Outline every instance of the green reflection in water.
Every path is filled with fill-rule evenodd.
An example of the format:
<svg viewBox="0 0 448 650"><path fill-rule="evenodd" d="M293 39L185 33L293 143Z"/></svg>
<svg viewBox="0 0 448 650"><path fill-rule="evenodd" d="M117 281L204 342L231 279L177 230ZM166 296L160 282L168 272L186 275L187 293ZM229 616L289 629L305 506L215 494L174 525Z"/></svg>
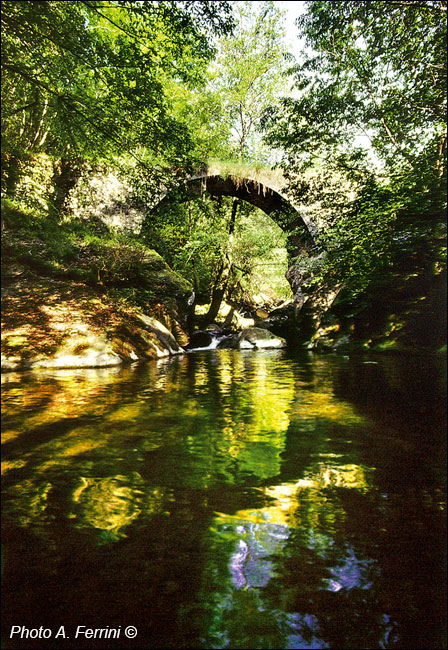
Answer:
<svg viewBox="0 0 448 650"><path fill-rule="evenodd" d="M390 361L372 366L335 357L291 357L284 351L245 353L225 350L186 356L131 369L61 371L24 376L8 375L3 378L3 493L6 558L4 587L9 611L5 630L19 616L24 625L65 624L71 620L105 625L138 623L141 647L291 648L402 647L412 639L413 647L436 647L443 633L440 612L441 537L444 500L440 455L440 418L429 399L438 380L435 373L414 391L422 370L417 363L413 373ZM409 393L414 408L401 408Z"/></svg>
<svg viewBox="0 0 448 650"><path fill-rule="evenodd" d="M302 556L303 564L292 582L294 589L307 594L311 602L315 593L323 590L331 592L370 589L378 572L373 559L358 554L348 543L338 548L335 538L336 531L342 526L346 513L336 494L341 489L355 490L363 494L372 487L368 478L373 469L354 465L338 465L327 461L307 470L304 477L295 483L286 483L265 487L262 491L266 504L263 508L241 510L232 515L217 513L211 529L212 537L210 544L213 551L208 569L211 581L215 580L214 599L210 604L213 614L212 623L203 642L206 647L250 647L240 643L244 636L257 647L312 648L332 647L324 637L317 616L310 605L300 613L279 607L287 591L280 595L275 588L276 598L269 597L268 583L286 578L282 569L285 558L291 558L291 547ZM385 640L393 629L386 616L382 621L383 625L375 630L375 638ZM216 559L223 555L231 555L225 572L220 572ZM286 574L287 585L290 577Z"/></svg>

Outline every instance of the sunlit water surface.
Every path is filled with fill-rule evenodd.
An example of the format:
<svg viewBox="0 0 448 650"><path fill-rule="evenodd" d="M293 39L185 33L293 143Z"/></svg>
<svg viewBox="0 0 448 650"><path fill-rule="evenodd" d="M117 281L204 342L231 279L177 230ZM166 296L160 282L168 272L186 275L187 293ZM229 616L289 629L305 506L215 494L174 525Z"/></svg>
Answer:
<svg viewBox="0 0 448 650"><path fill-rule="evenodd" d="M3 379L3 648L444 648L444 593L445 405L442 361L420 357L356 358L292 354L285 351L242 352L223 350L196 353L134 368L68 371L26 375L8 374ZM12 625L52 629L52 638L31 640L10 635ZM119 638L74 639L78 624L94 629L118 630ZM138 636L130 641L123 633L127 625L135 626ZM62 624L67 638L53 638Z"/></svg>

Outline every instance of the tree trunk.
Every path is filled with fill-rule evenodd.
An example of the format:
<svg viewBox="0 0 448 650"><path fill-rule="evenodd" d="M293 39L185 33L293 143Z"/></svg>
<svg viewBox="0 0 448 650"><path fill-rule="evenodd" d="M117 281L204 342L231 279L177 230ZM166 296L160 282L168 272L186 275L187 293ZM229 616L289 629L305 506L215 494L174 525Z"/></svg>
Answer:
<svg viewBox="0 0 448 650"><path fill-rule="evenodd" d="M54 172L53 179L54 191L50 199L49 206L49 211L52 216L57 217L68 212L67 203L71 190L75 187L81 174L80 164L76 161L64 158L61 158L59 162L54 165Z"/></svg>
<svg viewBox="0 0 448 650"><path fill-rule="evenodd" d="M2 153L2 176L1 180L2 190L7 198L14 198L16 188L21 175L21 160L16 155L9 153Z"/></svg>
<svg viewBox="0 0 448 650"><path fill-rule="evenodd" d="M225 328L231 326L232 322L235 312L235 307L233 306L231 306L231 308L228 314L225 319L223 327Z"/></svg>
<svg viewBox="0 0 448 650"><path fill-rule="evenodd" d="M232 209L230 222L229 227L229 236L232 236L234 232L237 212L240 203L240 199L234 198L232 205Z"/></svg>
<svg viewBox="0 0 448 650"><path fill-rule="evenodd" d="M232 261L231 254L227 253L225 259L222 263L212 291L212 297L210 307L205 319L205 323L208 324L214 321L217 316L227 288L232 267ZM230 240L232 240L235 227L236 218L238 207L240 203L239 199L235 198L232 204L232 208L228 231Z"/></svg>
<svg viewBox="0 0 448 650"><path fill-rule="evenodd" d="M222 273L219 274L212 291L212 297L209 309L205 319L205 323L208 324L214 321L217 316L226 291L230 273L230 266L226 265Z"/></svg>

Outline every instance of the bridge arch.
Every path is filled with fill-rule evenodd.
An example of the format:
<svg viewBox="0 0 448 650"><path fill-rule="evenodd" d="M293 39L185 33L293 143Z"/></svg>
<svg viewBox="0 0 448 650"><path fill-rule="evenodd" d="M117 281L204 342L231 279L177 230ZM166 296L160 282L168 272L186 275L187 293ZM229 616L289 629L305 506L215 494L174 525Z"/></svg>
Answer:
<svg viewBox="0 0 448 650"><path fill-rule="evenodd" d="M287 234L287 247L289 256L294 257L302 253L309 254L315 243L313 236L305 221L291 202L276 190L266 184L250 178L232 175L210 174L204 172L185 179L181 185L168 192L153 206L153 210L167 204L175 199L179 201L187 201L207 193L213 196L231 196L247 202L257 207L272 218Z"/></svg>

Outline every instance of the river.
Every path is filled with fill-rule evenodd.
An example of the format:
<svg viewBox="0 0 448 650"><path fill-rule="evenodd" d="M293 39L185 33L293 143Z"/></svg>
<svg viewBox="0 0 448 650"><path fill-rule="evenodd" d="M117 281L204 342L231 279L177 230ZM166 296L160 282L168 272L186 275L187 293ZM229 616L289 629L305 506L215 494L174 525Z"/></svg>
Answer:
<svg viewBox="0 0 448 650"><path fill-rule="evenodd" d="M286 350L242 351L213 349L126 368L67 370L29 374L7 374L2 377L3 429L3 648L445 648L445 553L446 386L443 359L424 356L354 356L294 354Z"/></svg>

